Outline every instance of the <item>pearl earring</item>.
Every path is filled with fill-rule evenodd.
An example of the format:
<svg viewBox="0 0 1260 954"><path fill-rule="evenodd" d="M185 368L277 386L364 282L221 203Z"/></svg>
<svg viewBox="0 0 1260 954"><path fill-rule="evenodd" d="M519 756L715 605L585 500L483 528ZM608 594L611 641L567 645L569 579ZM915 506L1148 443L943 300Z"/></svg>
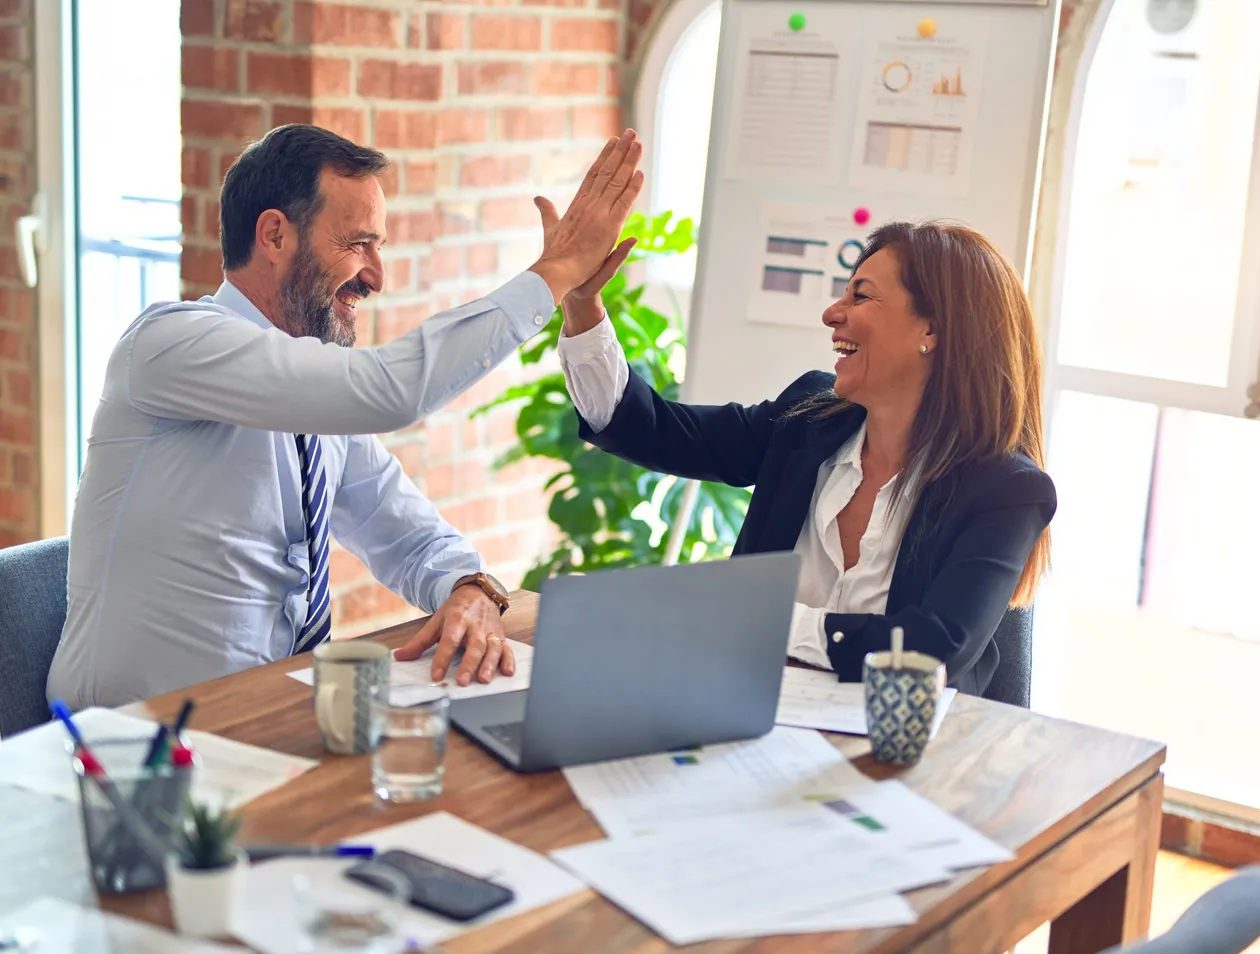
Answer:
<svg viewBox="0 0 1260 954"><path fill-rule="evenodd" d="M921 354L927 354L929 350L927 344L922 344L919 350Z"/></svg>

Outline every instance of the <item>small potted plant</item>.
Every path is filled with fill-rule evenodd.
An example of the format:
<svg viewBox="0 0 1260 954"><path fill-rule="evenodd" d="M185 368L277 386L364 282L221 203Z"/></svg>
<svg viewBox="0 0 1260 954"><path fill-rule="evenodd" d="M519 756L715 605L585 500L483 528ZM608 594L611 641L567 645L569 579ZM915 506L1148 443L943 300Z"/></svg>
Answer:
<svg viewBox="0 0 1260 954"><path fill-rule="evenodd" d="M216 810L189 801L188 818L176 850L167 860L167 884L175 927L185 935L214 938L229 936L235 912L242 897L248 865L247 854L235 845L234 839L242 820L240 816L225 809Z"/></svg>

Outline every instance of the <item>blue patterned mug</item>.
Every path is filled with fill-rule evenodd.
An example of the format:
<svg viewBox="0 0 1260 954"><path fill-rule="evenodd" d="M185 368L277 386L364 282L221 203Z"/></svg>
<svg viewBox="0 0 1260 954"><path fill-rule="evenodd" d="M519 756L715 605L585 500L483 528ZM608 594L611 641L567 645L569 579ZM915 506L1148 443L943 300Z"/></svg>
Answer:
<svg viewBox="0 0 1260 954"><path fill-rule="evenodd" d="M946 682L946 668L939 659L917 652L902 652L900 668L892 668L892 652L867 653L863 666L867 728L873 754L877 761L898 765L913 765L919 761L929 740L935 716Z"/></svg>
<svg viewBox="0 0 1260 954"><path fill-rule="evenodd" d="M389 698L391 654L385 645L357 640L341 642L326 642L314 649L314 703L317 724L326 749L334 754L355 755L375 751L381 732L378 704Z"/></svg>

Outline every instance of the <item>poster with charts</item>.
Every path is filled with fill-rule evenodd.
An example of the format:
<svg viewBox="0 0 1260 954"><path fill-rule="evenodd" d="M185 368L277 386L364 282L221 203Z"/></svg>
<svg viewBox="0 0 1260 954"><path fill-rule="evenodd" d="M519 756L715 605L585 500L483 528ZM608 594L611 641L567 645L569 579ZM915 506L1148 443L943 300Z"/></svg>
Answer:
<svg viewBox="0 0 1260 954"><path fill-rule="evenodd" d="M821 314L830 304L843 296L854 267L865 246L865 237L874 224L859 226L853 220L852 209L845 210L804 203L763 203L761 213L761 225L754 237L758 245L753 285L748 300L747 319L754 322L820 329L820 347L827 345L822 336Z"/></svg>
<svg viewBox="0 0 1260 954"><path fill-rule="evenodd" d="M842 46L848 46L844 14L815 4L794 30L789 24L788 11L780 4L750 6L744 11L733 91L733 106L726 147L724 172L725 178L781 184L839 186L841 175L841 131L840 116Z"/></svg>
<svg viewBox="0 0 1260 954"><path fill-rule="evenodd" d="M849 168L849 185L859 188L873 188L895 192L966 196L969 185L971 161L976 135L990 25L988 17L943 11L933 23L916 14L892 11L871 17ZM920 35L920 25L933 24L936 30L927 36Z"/></svg>

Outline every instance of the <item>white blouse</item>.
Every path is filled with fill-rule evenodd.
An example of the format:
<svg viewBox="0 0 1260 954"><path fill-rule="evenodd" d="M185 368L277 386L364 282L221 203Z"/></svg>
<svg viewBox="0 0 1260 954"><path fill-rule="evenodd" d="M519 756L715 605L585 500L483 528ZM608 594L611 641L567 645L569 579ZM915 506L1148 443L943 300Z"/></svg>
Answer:
<svg viewBox="0 0 1260 954"><path fill-rule="evenodd" d="M879 489L868 525L860 542L858 561L846 571L837 520L862 481L861 453L866 433L865 424L838 450L819 466L809 517L803 525L794 550L803 556L789 643L789 655L812 665L830 669L823 620L827 613L884 614L889 586L914 493L910 486L893 506L892 499L896 477ZM628 364L607 318L590 330L575 337L560 337L558 352L569 392L579 413L597 433L609 424L630 378ZM831 638L838 643L845 634L837 632Z"/></svg>

